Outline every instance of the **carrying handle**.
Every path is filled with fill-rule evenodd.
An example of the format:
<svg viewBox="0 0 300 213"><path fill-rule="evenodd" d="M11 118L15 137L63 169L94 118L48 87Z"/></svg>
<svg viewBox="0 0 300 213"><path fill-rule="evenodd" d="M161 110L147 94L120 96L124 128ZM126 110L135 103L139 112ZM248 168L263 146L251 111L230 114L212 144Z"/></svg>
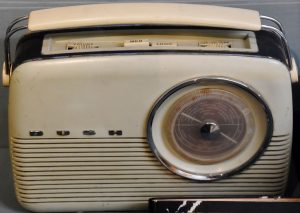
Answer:
<svg viewBox="0 0 300 213"><path fill-rule="evenodd" d="M257 31L261 29L261 23L258 11L244 9L215 6L190 4L149 3L120 3L118 4L100 4L73 6L39 10L31 12L29 16L28 29L31 31L38 31L87 27L113 25L176 25L199 26L210 27L227 28Z"/></svg>

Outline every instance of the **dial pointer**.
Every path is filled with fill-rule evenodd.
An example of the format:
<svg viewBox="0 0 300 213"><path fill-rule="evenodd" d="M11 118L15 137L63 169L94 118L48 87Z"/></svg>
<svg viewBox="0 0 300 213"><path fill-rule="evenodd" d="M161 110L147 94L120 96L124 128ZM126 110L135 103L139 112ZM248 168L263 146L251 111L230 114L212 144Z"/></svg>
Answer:
<svg viewBox="0 0 300 213"><path fill-rule="evenodd" d="M222 132L220 132L221 135L230 141L236 144L238 143L238 142L224 133Z"/></svg>
<svg viewBox="0 0 300 213"><path fill-rule="evenodd" d="M180 114L188 118L201 124L203 124L203 122L185 113L182 113Z"/></svg>

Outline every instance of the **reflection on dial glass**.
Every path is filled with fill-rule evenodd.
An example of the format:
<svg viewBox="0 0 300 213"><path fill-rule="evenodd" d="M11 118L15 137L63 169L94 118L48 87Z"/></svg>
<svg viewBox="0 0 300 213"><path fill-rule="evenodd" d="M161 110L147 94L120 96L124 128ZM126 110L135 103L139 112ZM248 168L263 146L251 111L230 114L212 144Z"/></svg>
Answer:
<svg viewBox="0 0 300 213"><path fill-rule="evenodd" d="M169 127L167 132L167 136L170 140L177 151L185 157L208 164L215 163L231 157L242 150L252 139L255 126L254 118L252 113L248 106L247 102L230 90L225 90L221 88L208 87L206 88L200 88L189 92L177 100L172 106L168 114L166 122Z"/></svg>

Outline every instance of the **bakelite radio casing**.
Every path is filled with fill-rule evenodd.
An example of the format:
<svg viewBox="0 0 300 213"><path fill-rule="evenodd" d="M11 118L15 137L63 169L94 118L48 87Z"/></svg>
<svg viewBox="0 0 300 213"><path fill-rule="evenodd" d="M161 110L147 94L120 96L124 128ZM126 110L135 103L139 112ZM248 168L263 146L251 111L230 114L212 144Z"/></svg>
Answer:
<svg viewBox="0 0 300 213"><path fill-rule="evenodd" d="M297 68L290 55L282 29L260 24L262 19L269 19L261 16L255 11L199 5L169 4L154 4L106 4L79 6L35 11L30 14L28 24L29 33L19 40L14 63L11 59L8 44L4 74L5 85L9 85L9 141L16 193L19 202L27 209L38 212L75 211L122 211L147 209L147 199L155 197L243 197L278 196L283 194L287 180L292 139L292 98L291 85ZM167 131L167 126L152 123L168 109L168 105L162 103L167 95L188 81L196 87L207 81L226 82L255 98L266 115L266 130L264 138L256 146L246 145L245 150L255 149L250 154L246 151L217 163L217 171L228 166L228 171L209 173L211 165L202 165L201 172L193 171L199 168L194 164L185 168L173 165L166 153L157 147L157 135ZM12 34L8 30L7 41Z"/></svg>

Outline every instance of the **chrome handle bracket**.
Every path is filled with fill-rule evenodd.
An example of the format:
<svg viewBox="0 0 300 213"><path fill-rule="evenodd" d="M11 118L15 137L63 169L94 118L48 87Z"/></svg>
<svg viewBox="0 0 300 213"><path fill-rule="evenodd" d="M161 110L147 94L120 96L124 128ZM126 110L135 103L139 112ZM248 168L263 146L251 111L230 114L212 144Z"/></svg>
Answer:
<svg viewBox="0 0 300 213"><path fill-rule="evenodd" d="M26 25L15 27L17 24L25 20L28 20L28 16L22 16L24 17L20 17L11 22L9 26L7 27L6 34L4 41L5 59L5 67L6 75L11 75L12 69L11 51L10 48L10 39L12 35L19 31L24 30L28 28L27 25Z"/></svg>
<svg viewBox="0 0 300 213"><path fill-rule="evenodd" d="M263 25L262 23L262 29L265 30L275 33L280 40L284 48L286 54L287 60L287 64L290 71L293 69L293 65L291 52L290 50L284 29L281 23L277 20L271 17L261 15L260 17L262 21L263 20L269 21L275 25L276 27L269 25Z"/></svg>

